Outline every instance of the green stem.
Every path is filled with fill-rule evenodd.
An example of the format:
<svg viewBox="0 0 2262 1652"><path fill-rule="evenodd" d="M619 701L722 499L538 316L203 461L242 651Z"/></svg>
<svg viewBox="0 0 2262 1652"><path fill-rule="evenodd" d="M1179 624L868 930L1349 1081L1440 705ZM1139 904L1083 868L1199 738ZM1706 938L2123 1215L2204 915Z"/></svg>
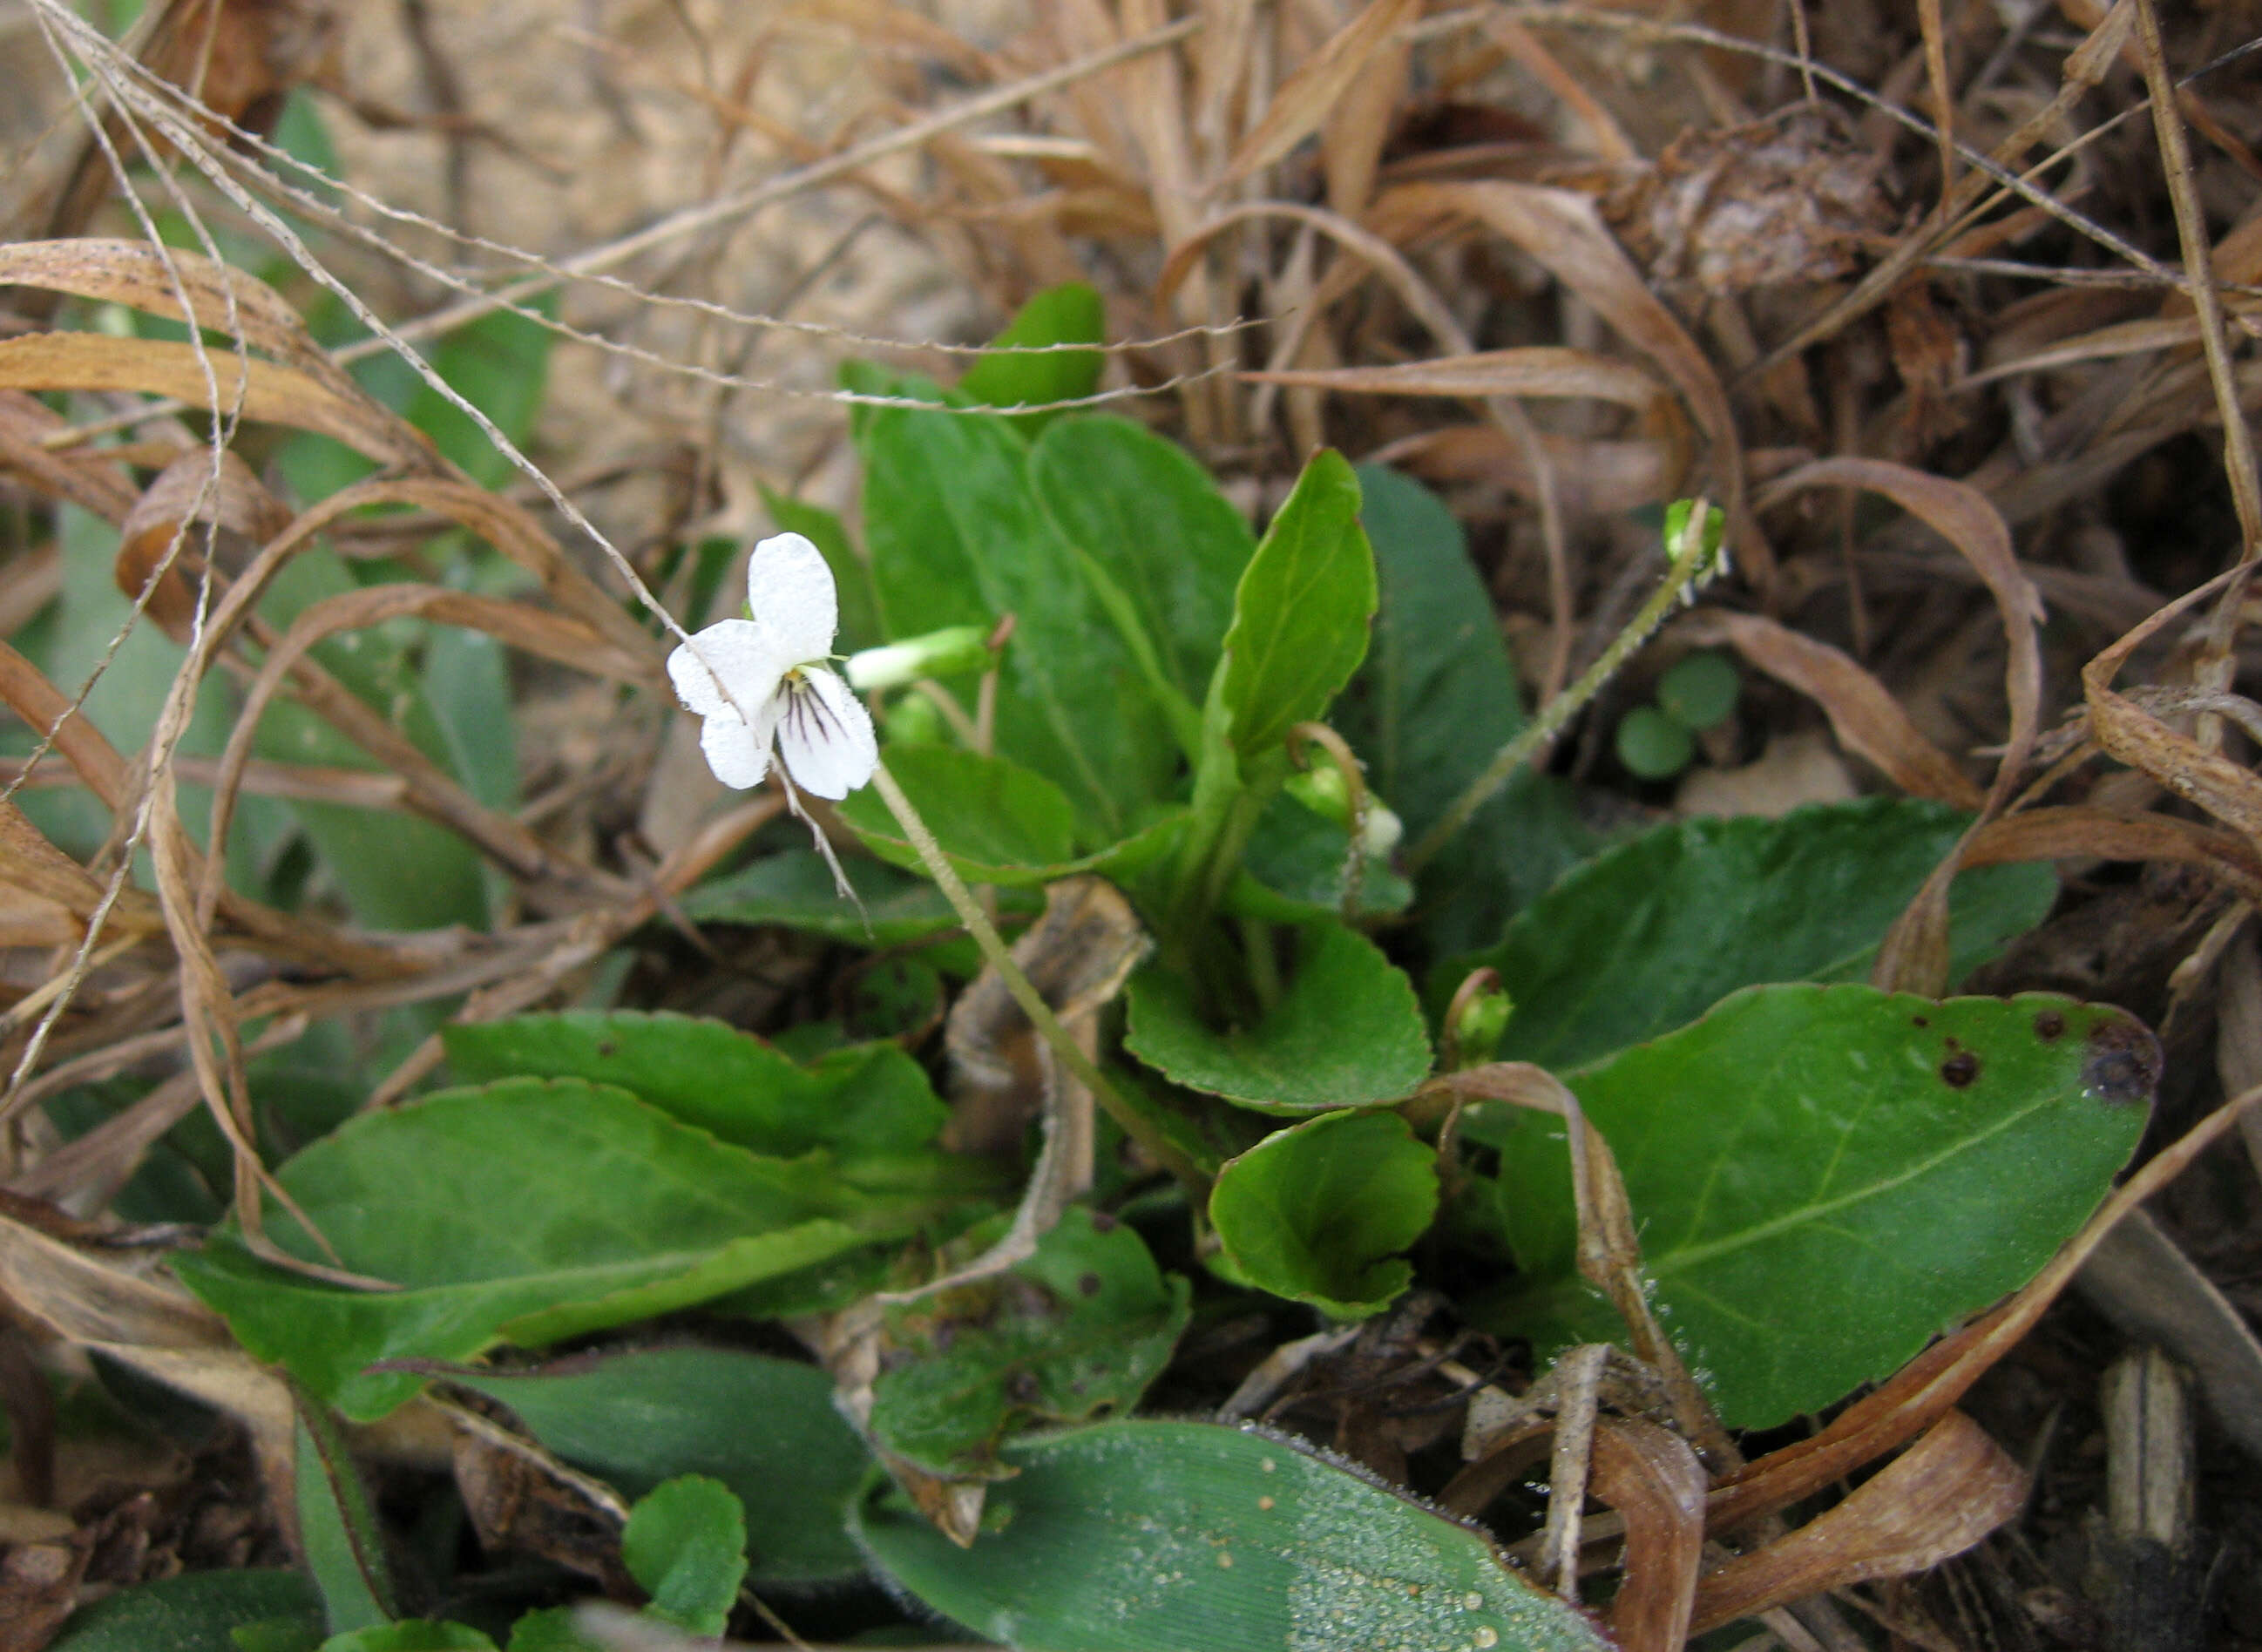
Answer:
<svg viewBox="0 0 2262 1652"><path fill-rule="evenodd" d="M884 764L876 767L872 780L932 877L1011 995L1061 1063L1148 1156L1178 1179L1199 1202L1207 1201L1208 1179L1124 1100L1071 1036L1012 957L999 934Z"/></svg>
<svg viewBox="0 0 2262 1652"><path fill-rule="evenodd" d="M1532 755L1550 744L1639 648L1646 644L1685 597L1690 586L1708 576L1717 548L1707 545L1704 530L1709 508L1701 502L1690 514L1691 527L1675 548L1666 576L1642 607L1599 657L1574 683L1549 701L1524 728L1499 750L1491 762L1408 852L1404 862L1407 876L1415 876L1509 781Z"/></svg>

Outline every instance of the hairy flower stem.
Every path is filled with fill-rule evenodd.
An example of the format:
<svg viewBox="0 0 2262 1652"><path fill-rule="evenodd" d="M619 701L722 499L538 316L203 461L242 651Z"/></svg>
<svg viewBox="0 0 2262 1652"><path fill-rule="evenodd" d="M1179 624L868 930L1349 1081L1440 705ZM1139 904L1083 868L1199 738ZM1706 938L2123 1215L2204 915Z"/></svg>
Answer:
<svg viewBox="0 0 2262 1652"><path fill-rule="evenodd" d="M926 870L1019 1007L1065 1069L1149 1157L1177 1177L1197 1205L1207 1203L1208 1178L1125 1100L1073 1038L1014 960L994 926L949 862L916 809L882 762L874 770L873 783L906 834Z"/></svg>
<svg viewBox="0 0 2262 1652"><path fill-rule="evenodd" d="M1576 681L1545 705L1526 726L1501 748L1488 765L1406 854L1405 875L1415 877L1535 754L1551 743L1692 593L1692 588L1717 568L1718 546L1708 543L1704 529L1709 508L1700 504L1690 515L1690 527L1671 548L1670 566L1655 591L1604 651Z"/></svg>

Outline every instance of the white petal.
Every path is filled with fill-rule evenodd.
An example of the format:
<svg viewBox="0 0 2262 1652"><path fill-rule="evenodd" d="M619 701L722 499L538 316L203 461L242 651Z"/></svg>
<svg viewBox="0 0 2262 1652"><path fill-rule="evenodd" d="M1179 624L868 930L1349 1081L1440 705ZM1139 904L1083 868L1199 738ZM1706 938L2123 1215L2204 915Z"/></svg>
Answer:
<svg viewBox="0 0 2262 1652"><path fill-rule="evenodd" d="M748 602L758 621L767 629L787 667L823 660L830 655L838 625L838 594L831 569L814 544L801 534L787 533L760 542L751 553L747 569Z"/></svg>
<svg viewBox="0 0 2262 1652"><path fill-rule="evenodd" d="M742 620L728 620L706 628L671 653L666 667L680 699L688 709L704 717L725 716L743 722L771 698L786 667L798 662L781 652L777 640L766 626Z"/></svg>
<svg viewBox="0 0 2262 1652"><path fill-rule="evenodd" d="M722 783L743 790L759 785L767 771L769 750L777 721L786 706L783 696L777 696L758 708L753 724L745 724L727 713L706 718L701 731L701 746L712 770Z"/></svg>
<svg viewBox="0 0 2262 1652"><path fill-rule="evenodd" d="M870 718L863 704L842 679L828 668L807 667L781 694L789 702L775 731L780 752L794 783L815 796L837 801L869 781L877 762L876 743Z"/></svg>

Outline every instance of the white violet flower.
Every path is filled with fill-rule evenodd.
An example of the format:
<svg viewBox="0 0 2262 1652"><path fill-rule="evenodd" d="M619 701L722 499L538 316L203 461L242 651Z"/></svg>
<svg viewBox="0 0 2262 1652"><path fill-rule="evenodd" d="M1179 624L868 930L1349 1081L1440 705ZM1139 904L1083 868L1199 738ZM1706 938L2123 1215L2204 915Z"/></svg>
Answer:
<svg viewBox="0 0 2262 1652"><path fill-rule="evenodd" d="M702 630L671 653L666 667L681 703L702 718L701 747L717 778L731 788L750 789L763 780L774 740L793 783L818 797L837 801L870 781L877 762L877 747L869 714L849 686L827 664L839 623L835 579L819 550L803 535L787 533L760 542L750 557L746 575L752 619L723 621Z"/></svg>

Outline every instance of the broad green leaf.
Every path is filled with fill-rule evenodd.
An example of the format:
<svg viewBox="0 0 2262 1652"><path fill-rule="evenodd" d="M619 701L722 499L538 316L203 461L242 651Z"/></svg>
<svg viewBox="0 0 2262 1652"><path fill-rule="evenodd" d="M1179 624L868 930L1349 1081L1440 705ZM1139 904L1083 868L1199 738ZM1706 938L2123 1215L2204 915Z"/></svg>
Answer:
<svg viewBox="0 0 2262 1652"><path fill-rule="evenodd" d="M832 1381L816 1367L731 1348L680 1347L636 1350L529 1370L444 1372L450 1380L507 1404L542 1445L569 1462L596 1474L633 1498L678 1474L708 1475L738 1494L747 1513L746 1545L756 1582L807 1582L849 1576L862 1564L843 1526L847 1503L872 1461L861 1441L832 1407Z"/></svg>
<svg viewBox="0 0 2262 1652"><path fill-rule="evenodd" d="M1232 617L1235 589L1255 550L1255 536L1207 471L1185 450L1127 420L1087 416L1061 421L1047 429L1032 451L1028 471L1037 495L1063 534L1087 559L1124 605L1116 620L1144 669L1149 667L1192 708L1200 703Z"/></svg>
<svg viewBox="0 0 2262 1652"><path fill-rule="evenodd" d="M1041 291L1028 299L992 342L992 352L982 356L962 376L956 388L972 404L1001 408L1072 400L1092 394L1106 359L1100 350L1047 349L1057 345L1099 344L1105 339L1105 309L1099 292L1086 283L1071 281ZM1020 415L1014 422L1033 435L1058 414Z"/></svg>
<svg viewBox="0 0 2262 1652"><path fill-rule="evenodd" d="M1346 829L1282 792L1267 804L1243 857L1243 874L1229 890L1223 907L1228 915L1257 917L1272 922L1302 922L1335 916L1341 912L1349 860L1350 835ZM1412 887L1386 860L1366 855L1360 869L1358 912L1360 915L1377 916L1401 912L1412 898Z"/></svg>
<svg viewBox="0 0 2262 1652"><path fill-rule="evenodd" d="M1356 1318L1382 1310L1412 1282L1413 1267L1400 1256L1428 1230L1439 1200L1435 1149L1419 1141L1401 1116L1388 1111L1344 1111L1322 1115L1276 1133L1226 1165L1214 1183L1208 1210L1228 1263L1242 1281L1280 1296L1307 1302L1339 1318Z"/></svg>
<svg viewBox="0 0 2262 1652"><path fill-rule="evenodd" d="M846 655L879 644L884 638L871 566L854 548L843 524L834 512L758 485L764 507L781 531L802 534L818 547L834 575L839 598L839 629L834 646L836 653Z"/></svg>
<svg viewBox="0 0 2262 1652"><path fill-rule="evenodd" d="M746 1571L746 1514L737 1494L719 1481L698 1475L682 1475L663 1482L633 1505L623 1533L623 1561L630 1574L651 1598L648 1612L695 1636L721 1635Z"/></svg>
<svg viewBox="0 0 2262 1652"><path fill-rule="evenodd" d="M1221 667L1231 744L1243 768L1279 747L1293 724L1321 718L1365 656L1378 597L1374 557L1358 519L1361 488L1351 465L1330 449L1313 457L1257 546L1239 581Z"/></svg>
<svg viewBox="0 0 2262 1652"><path fill-rule="evenodd" d="M417 1391L419 1375L365 1369L384 1358L462 1360L503 1339L532 1345L678 1309L911 1230L918 1219L904 1201L875 1202L845 1187L823 1153L789 1160L761 1158L681 1124L620 1090L575 1080L517 1080L436 1093L393 1110L361 1115L283 1165L277 1178L351 1271L404 1287L396 1292L365 1292L328 1287L253 1258L235 1239L221 1237L173 1263L188 1287L227 1317L238 1339L259 1358L285 1364L310 1390L358 1422L382 1416ZM292 1254L322 1260L321 1249L279 1211L269 1217L268 1235Z"/></svg>
<svg viewBox="0 0 2262 1652"><path fill-rule="evenodd" d="M1969 817L1935 804L1883 797L1800 809L1780 819L1695 819L1664 825L1580 868L1515 919L1496 948L1455 961L1431 978L1432 994L1449 993L1471 967L1494 966L1516 1006L1500 1055L1567 1070L1687 1023L1735 989L1769 982L1862 979L1884 934L1967 825ZM2042 918L2055 896L2056 878L2047 865L1991 868L1961 876L1951 889L1952 978L1959 978Z"/></svg>
<svg viewBox="0 0 2262 1652"><path fill-rule="evenodd" d="M1127 838L1081 857L1075 853L1076 816L1065 794L1044 776L1001 758L987 758L955 746L890 746L882 759L953 865L969 883L1013 886L1045 884L1076 872L1094 869L1125 876L1164 854L1177 840L1182 816L1168 812ZM871 852L895 864L914 869L923 865L910 840L875 788L852 793L837 810Z"/></svg>
<svg viewBox="0 0 2262 1652"><path fill-rule="evenodd" d="M1401 817L1409 840L1419 840L1525 722L1515 669L1486 587L1470 561L1461 528L1442 501L1421 484L1387 467L1365 465L1357 470L1363 494L1361 518L1373 548L1380 591L1372 646L1335 711L1334 724L1368 765L1368 781ZM1538 896L1593 848L1561 784L1525 768L1425 868L1419 917L1434 953L1452 954L1491 941L1511 913Z"/></svg>
<svg viewBox="0 0 2262 1652"><path fill-rule="evenodd" d="M465 1084L516 1077L573 1078L620 1087L692 1126L757 1153L789 1157L823 1146L843 1151L910 1151L932 1141L949 1115L919 1065L900 1049L888 1042L841 1050L803 1068L762 1041L721 1021L666 1013L575 1011L473 1024L449 1023L442 1033L451 1071Z"/></svg>
<svg viewBox="0 0 2262 1652"><path fill-rule="evenodd" d="M1010 761L952 746L892 746L883 755L889 769L954 865L971 882L1021 883L1044 881L1075 856L1076 816L1067 796L1047 778ZM898 865L918 869L921 864L899 824L874 787L853 793L838 807L841 815L874 852Z"/></svg>
<svg viewBox="0 0 2262 1652"><path fill-rule="evenodd" d="M893 1583L976 1634L1027 1652L1278 1652L1278 1648L1419 1648L1421 1652L1605 1652L1609 1643L1583 1615L1502 1566L1483 1534L1397 1496L1295 1441L1243 1427L1138 1419L1099 1424L1012 1443L1005 1454L1017 1477L989 1488L987 1528L968 1550L955 1547L888 1484L876 1483L855 1509L855 1535Z"/></svg>
<svg viewBox="0 0 2262 1652"><path fill-rule="evenodd" d="M764 855L739 870L695 886L680 901L685 914L697 922L777 926L861 946L891 947L956 929L959 921L938 888L923 877L912 876L882 862L855 861L844 868L862 906L841 899L822 857L811 850L789 850ZM1033 915L1041 904L1034 891L1000 891L1000 906L1008 916Z"/></svg>
<svg viewBox="0 0 2262 1652"><path fill-rule="evenodd" d="M1302 928L1296 966L1279 1003L1244 1027L1213 1028L1186 979L1153 966L1142 970L1130 982L1125 1047L1175 1083L1268 1112L1293 1115L1394 1100L1412 1092L1429 1074L1432 1054L1411 985L1371 941L1337 924L1322 921Z"/></svg>
<svg viewBox="0 0 2262 1652"><path fill-rule="evenodd" d="M322 1642L318 1652L497 1652L493 1641L481 1630L458 1622L407 1620L339 1634Z"/></svg>
<svg viewBox="0 0 2262 1652"><path fill-rule="evenodd" d="M1190 1314L1190 1288L1183 1277L1161 1273L1135 1230L1076 1206L1040 1241L1036 1253L1003 1275L888 1310L887 1339L868 1425L878 1444L932 1474L947 1476L995 1474L997 1446L1010 1429L1036 1422L1080 1422L1110 1412L1127 1413L1165 1366ZM995 1230L975 1230L969 1244L996 1237Z"/></svg>
<svg viewBox="0 0 2262 1652"><path fill-rule="evenodd" d="M1815 1410L1898 1367L1931 1337L2027 1281L2101 1201L2143 1133L2160 1057L2152 1036L2122 1011L2048 995L1933 1001L1857 986L1788 985L1739 992L1694 1025L1572 1076L1569 1082L1623 1171L1659 1315L1733 1428L1769 1427ZM1568 1170L1560 1121L1485 1103L1464 1117L1464 1132L1497 1150L1508 1237L1527 1273L1472 1306L1472 1319L1497 1334L1530 1338L1542 1353L1624 1333L1574 1266Z"/></svg>
<svg viewBox="0 0 2262 1652"><path fill-rule="evenodd" d="M478 408L522 451L525 450L546 391L546 374L555 335L538 321L510 311L498 311L452 330L428 359L439 376L454 390ZM443 453L483 488L500 488L518 473L468 415L429 385L420 382L403 412L409 422L432 437ZM529 306L546 314L555 314L555 292L532 299Z"/></svg>
<svg viewBox="0 0 2262 1652"><path fill-rule="evenodd" d="M302 1548L308 1569L321 1594L328 1627L335 1634L385 1624L396 1616L394 1589L386 1560L383 1533L342 1431L323 1406L301 1398L294 1435L294 1495Z"/></svg>
<svg viewBox="0 0 2262 1652"><path fill-rule="evenodd" d="M230 1633L240 1627L289 1621L319 1638L322 1622L320 1598L306 1575L295 1569L234 1569L195 1572L129 1587L94 1601L75 1612L49 1646L49 1652L237 1652Z"/></svg>
<svg viewBox="0 0 2262 1652"><path fill-rule="evenodd" d="M523 1613L513 1626L507 1652L609 1652L607 1648L580 1633L576 1622L576 1609L572 1606L559 1606Z"/></svg>
<svg viewBox="0 0 2262 1652"><path fill-rule="evenodd" d="M954 624L991 624L1011 612L1018 626L1002 660L997 727L997 754L1045 776L1068 793L1089 841L1106 842L1123 834L1137 809L1165 796L1177 762L1169 729L1120 638L1082 571L1077 552L1054 525L1030 487L1025 440L999 417L897 408L867 408L858 443L865 459L864 525L883 619L892 638L911 636Z"/></svg>

